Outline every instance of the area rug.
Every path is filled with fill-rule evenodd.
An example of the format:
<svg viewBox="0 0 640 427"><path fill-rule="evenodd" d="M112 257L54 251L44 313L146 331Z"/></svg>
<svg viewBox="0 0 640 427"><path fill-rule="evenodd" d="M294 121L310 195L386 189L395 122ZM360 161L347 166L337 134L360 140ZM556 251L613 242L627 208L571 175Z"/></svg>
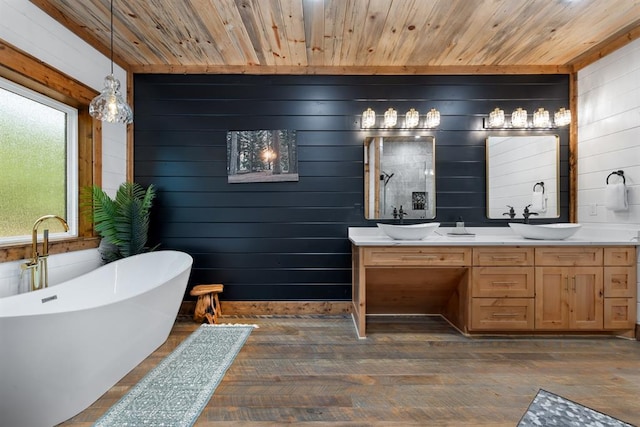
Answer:
<svg viewBox="0 0 640 427"><path fill-rule="evenodd" d="M192 426L244 344L255 326L247 325L212 325L204 324L195 331L100 418L94 426Z"/></svg>
<svg viewBox="0 0 640 427"><path fill-rule="evenodd" d="M560 426L567 427L572 426L587 427L591 426L606 427L633 427L633 425L624 422L547 391L540 389L524 415L518 425L519 427L540 426Z"/></svg>

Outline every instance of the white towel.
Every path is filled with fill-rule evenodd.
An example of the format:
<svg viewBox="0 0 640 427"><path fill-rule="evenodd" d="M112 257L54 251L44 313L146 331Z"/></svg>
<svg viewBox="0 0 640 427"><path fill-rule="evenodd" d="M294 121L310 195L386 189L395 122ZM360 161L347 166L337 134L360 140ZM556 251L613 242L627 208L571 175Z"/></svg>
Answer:
<svg viewBox="0 0 640 427"><path fill-rule="evenodd" d="M623 211L628 209L627 194L627 190L625 184L621 182L617 183L611 183L606 185L605 194L605 206L608 210L615 211Z"/></svg>
<svg viewBox="0 0 640 427"><path fill-rule="evenodd" d="M546 212L547 207L546 204L546 197L543 191L534 191L532 194L532 198L530 211L532 212L541 213Z"/></svg>

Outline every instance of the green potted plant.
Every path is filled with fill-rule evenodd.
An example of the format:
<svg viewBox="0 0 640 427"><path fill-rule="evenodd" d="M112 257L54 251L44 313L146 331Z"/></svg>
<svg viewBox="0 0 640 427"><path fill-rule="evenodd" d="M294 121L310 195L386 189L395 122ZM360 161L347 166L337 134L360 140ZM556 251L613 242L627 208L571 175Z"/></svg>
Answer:
<svg viewBox="0 0 640 427"><path fill-rule="evenodd" d="M139 183L124 182L118 189L114 199L110 198L100 187L94 185L87 189L91 199L85 203L86 213L90 212L95 231L101 236L102 240L99 249L102 259L107 263L129 256L151 251L156 249L147 247L147 242L150 219L150 212L155 194L155 190L152 184L145 190Z"/></svg>

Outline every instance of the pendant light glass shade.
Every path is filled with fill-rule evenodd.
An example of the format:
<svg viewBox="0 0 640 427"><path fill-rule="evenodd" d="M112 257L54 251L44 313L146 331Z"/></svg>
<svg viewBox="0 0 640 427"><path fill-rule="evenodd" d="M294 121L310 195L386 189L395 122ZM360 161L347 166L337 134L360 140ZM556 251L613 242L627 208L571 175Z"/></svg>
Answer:
<svg viewBox="0 0 640 427"><path fill-rule="evenodd" d="M101 93L91 101L89 108L89 112L91 116L99 120L114 123L120 123L129 124L133 122L133 114L131 109L122 96L120 92L120 82L113 74L109 74L104 81L104 87Z"/></svg>
<svg viewBox="0 0 640 427"><path fill-rule="evenodd" d="M111 73L105 77L104 83L104 87L100 94L91 101L89 108L89 112L91 116L99 120L114 123L120 123L129 124L133 122L133 113L131 108L126 102L120 92L120 83L113 73L113 0L110 1L110 33Z"/></svg>

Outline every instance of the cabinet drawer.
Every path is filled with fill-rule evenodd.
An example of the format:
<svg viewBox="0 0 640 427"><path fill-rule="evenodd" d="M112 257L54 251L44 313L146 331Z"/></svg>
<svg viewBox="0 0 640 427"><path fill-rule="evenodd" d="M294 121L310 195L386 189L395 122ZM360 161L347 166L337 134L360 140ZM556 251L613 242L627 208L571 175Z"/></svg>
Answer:
<svg viewBox="0 0 640 427"><path fill-rule="evenodd" d="M604 296L607 297L626 298L635 297L637 288L636 275L636 266L632 267L604 267Z"/></svg>
<svg viewBox="0 0 640 427"><path fill-rule="evenodd" d="M473 271L472 292L472 297L515 297L526 298L534 296L534 267L474 267Z"/></svg>
<svg viewBox="0 0 640 427"><path fill-rule="evenodd" d="M599 266L603 264L603 249L595 247L544 247L540 248L535 248L535 264L538 266L544 265L555 266Z"/></svg>
<svg viewBox="0 0 640 427"><path fill-rule="evenodd" d="M493 247L489 248L474 248L473 253L473 265L492 266L529 266L534 264L534 252L533 248L524 248L514 247L500 248Z"/></svg>
<svg viewBox="0 0 640 427"><path fill-rule="evenodd" d="M462 248L415 247L370 247L364 249L364 264L368 266L393 266L397 267L410 266L467 266L471 264L471 248Z"/></svg>
<svg viewBox="0 0 640 427"><path fill-rule="evenodd" d="M609 266L634 266L636 263L636 251L635 247L609 247L604 249L604 265Z"/></svg>
<svg viewBox="0 0 640 427"><path fill-rule="evenodd" d="M510 330L533 330L534 326L534 300L530 298L473 298L471 306L471 330L493 330L497 331Z"/></svg>
<svg viewBox="0 0 640 427"><path fill-rule="evenodd" d="M604 298L604 328L608 330L630 329L635 327L636 319L636 303L635 299L629 298Z"/></svg>

